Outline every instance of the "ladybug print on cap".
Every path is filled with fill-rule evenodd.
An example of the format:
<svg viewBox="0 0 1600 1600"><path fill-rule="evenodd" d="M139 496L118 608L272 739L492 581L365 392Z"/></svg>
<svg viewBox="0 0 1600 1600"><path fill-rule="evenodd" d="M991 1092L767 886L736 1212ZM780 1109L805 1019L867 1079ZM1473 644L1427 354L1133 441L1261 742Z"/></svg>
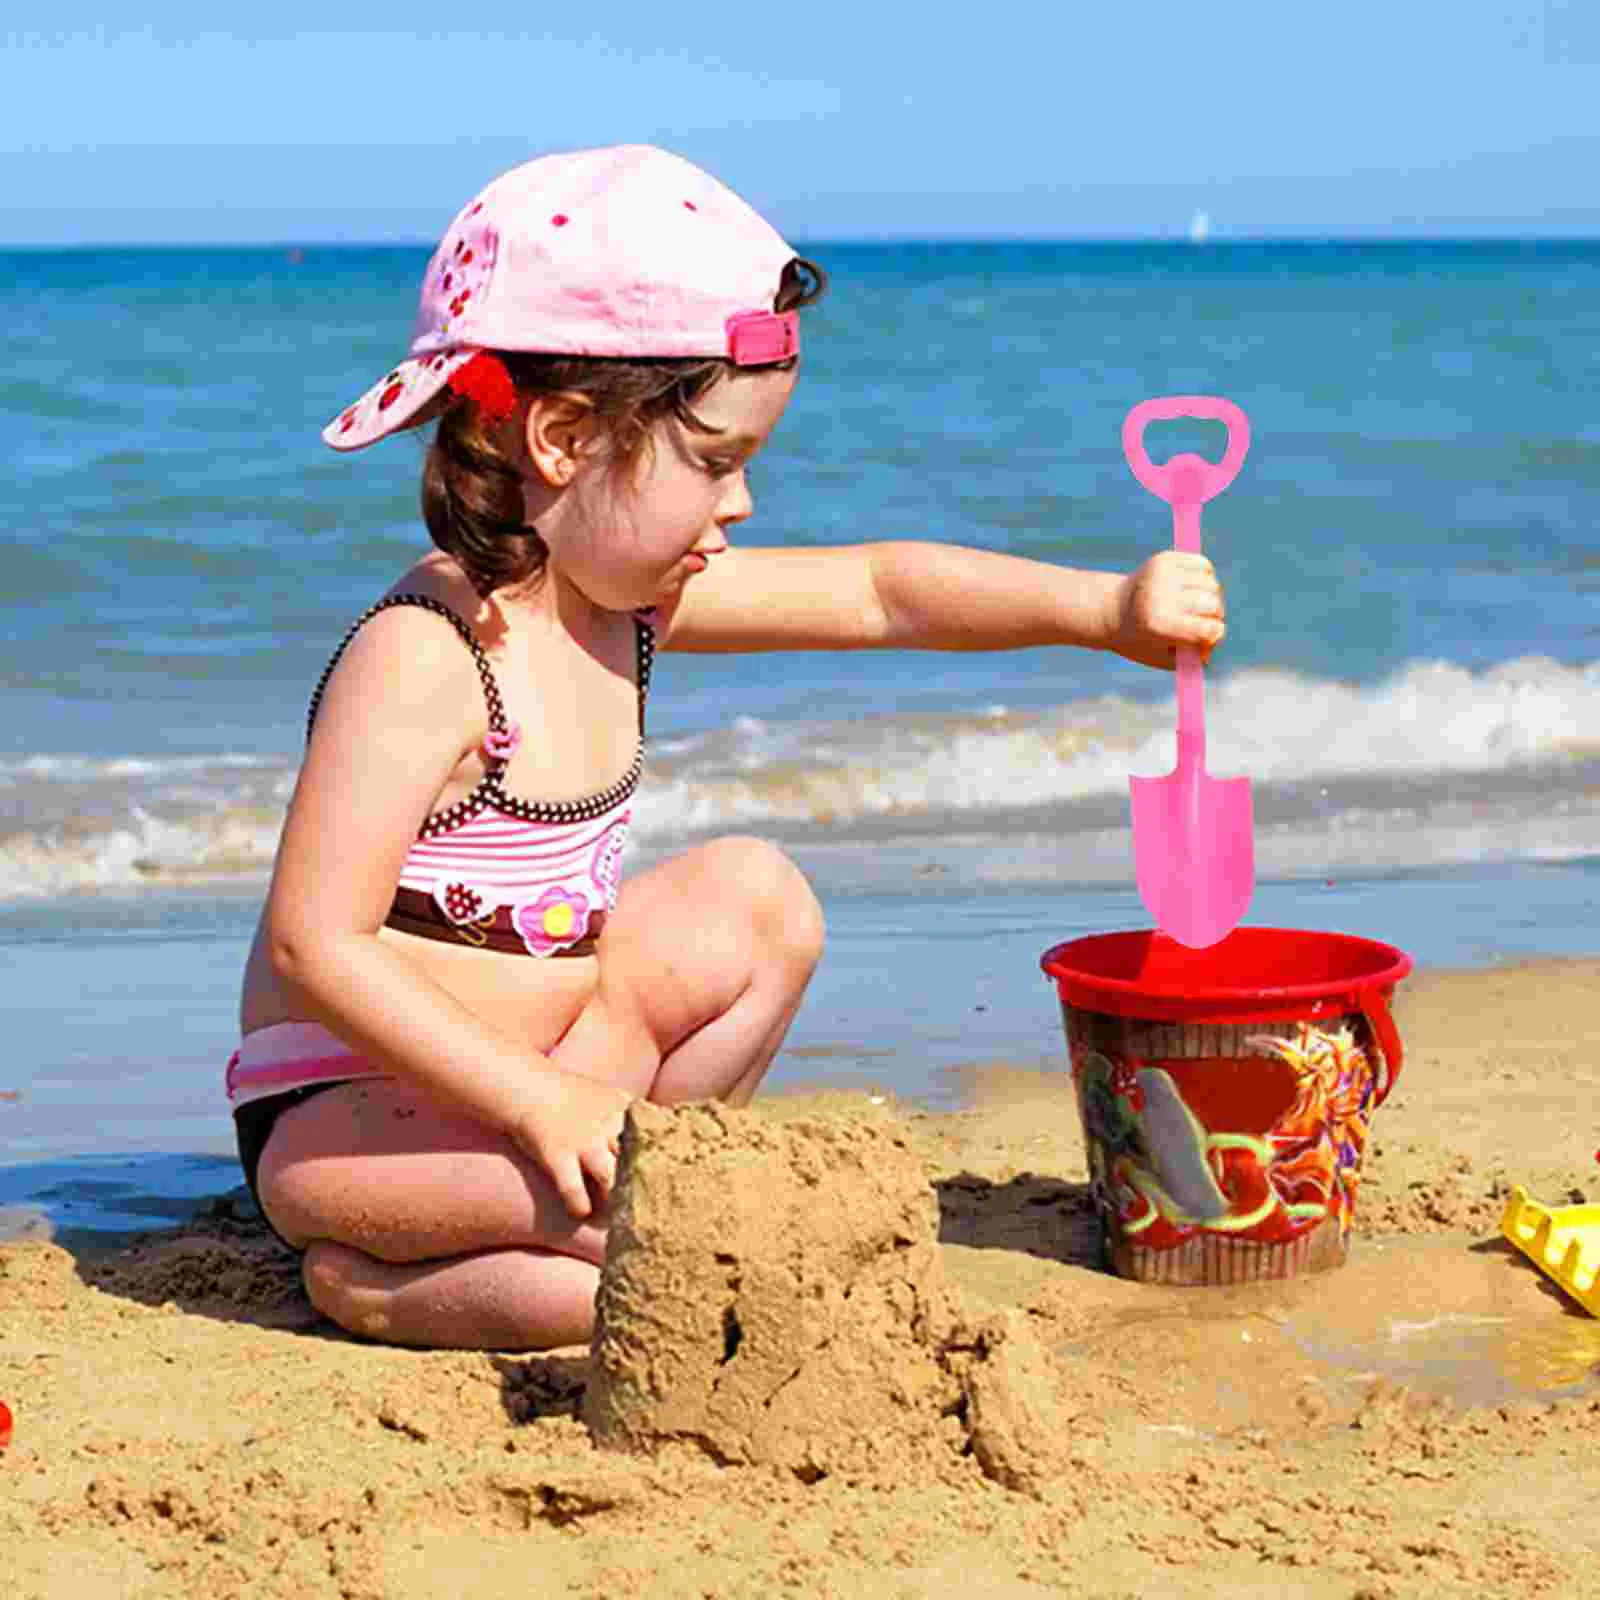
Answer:
<svg viewBox="0 0 1600 1600"><path fill-rule="evenodd" d="M422 406L443 388L455 371L475 354L469 348L422 359L413 358L401 363L367 391L355 404L345 409L323 432L324 440L338 448L359 448L405 425Z"/></svg>
<svg viewBox="0 0 1600 1600"><path fill-rule="evenodd" d="M499 241L492 210L480 196L458 215L435 252L425 276L409 357L322 430L324 441L340 450L359 449L407 425L445 386L453 374L477 353L471 342L476 321L474 313L481 308L495 264Z"/></svg>
<svg viewBox="0 0 1600 1600"><path fill-rule="evenodd" d="M483 214L483 201L476 201L456 218L435 252L426 276L416 331L417 345L440 347L462 336L457 324L475 297L480 299L489 279L497 252L498 234Z"/></svg>

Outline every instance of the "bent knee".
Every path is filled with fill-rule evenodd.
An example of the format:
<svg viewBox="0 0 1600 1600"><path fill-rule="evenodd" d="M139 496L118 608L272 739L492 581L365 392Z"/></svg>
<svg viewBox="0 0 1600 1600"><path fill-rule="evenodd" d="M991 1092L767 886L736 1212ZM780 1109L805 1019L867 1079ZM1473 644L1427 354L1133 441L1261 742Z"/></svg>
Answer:
<svg viewBox="0 0 1600 1600"><path fill-rule="evenodd" d="M755 837L736 836L716 841L709 849L712 867L723 880L737 885L756 932L769 949L809 968L820 959L825 937L825 920L821 905L804 874L787 855L769 842Z"/></svg>

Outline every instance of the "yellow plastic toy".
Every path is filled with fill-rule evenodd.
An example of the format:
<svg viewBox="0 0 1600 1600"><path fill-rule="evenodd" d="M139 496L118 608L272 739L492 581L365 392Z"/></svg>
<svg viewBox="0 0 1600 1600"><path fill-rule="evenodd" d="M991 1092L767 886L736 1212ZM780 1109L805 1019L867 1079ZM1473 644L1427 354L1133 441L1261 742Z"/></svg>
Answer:
<svg viewBox="0 0 1600 1600"><path fill-rule="evenodd" d="M1531 1199L1521 1185L1512 1187L1502 1218L1502 1234L1593 1316L1600 1317L1600 1203L1547 1207Z"/></svg>

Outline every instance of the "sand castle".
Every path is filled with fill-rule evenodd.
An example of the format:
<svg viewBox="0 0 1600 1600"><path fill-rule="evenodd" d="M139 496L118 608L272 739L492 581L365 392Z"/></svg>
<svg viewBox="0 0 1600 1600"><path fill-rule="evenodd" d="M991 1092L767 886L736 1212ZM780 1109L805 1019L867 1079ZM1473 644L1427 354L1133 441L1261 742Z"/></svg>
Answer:
<svg viewBox="0 0 1600 1600"><path fill-rule="evenodd" d="M805 1482L907 1454L975 1455L987 1475L1016 1489L1036 1484L1055 1462L1054 1433L1042 1424L1058 1390L1051 1358L1018 1315L971 1317L946 1280L938 1242L939 1208L925 1168L894 1118L872 1114L784 1119L781 1107L742 1112L712 1105L668 1110L642 1103L631 1110L626 1131L583 1416L598 1445L650 1453L687 1446L723 1465L777 1465Z"/></svg>

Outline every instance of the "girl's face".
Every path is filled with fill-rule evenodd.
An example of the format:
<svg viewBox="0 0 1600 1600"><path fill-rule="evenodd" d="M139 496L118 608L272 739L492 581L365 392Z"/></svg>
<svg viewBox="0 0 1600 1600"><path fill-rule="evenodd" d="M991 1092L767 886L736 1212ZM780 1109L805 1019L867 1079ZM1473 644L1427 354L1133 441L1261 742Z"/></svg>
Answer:
<svg viewBox="0 0 1600 1600"><path fill-rule="evenodd" d="M701 433L669 418L655 427L635 467L621 470L603 459L590 459L564 497L559 529L552 527L552 561L590 601L608 610L628 610L655 604L671 596L728 546L727 530L754 509L744 470L775 429L796 384L797 368L730 371L692 405L696 415L717 431Z"/></svg>

